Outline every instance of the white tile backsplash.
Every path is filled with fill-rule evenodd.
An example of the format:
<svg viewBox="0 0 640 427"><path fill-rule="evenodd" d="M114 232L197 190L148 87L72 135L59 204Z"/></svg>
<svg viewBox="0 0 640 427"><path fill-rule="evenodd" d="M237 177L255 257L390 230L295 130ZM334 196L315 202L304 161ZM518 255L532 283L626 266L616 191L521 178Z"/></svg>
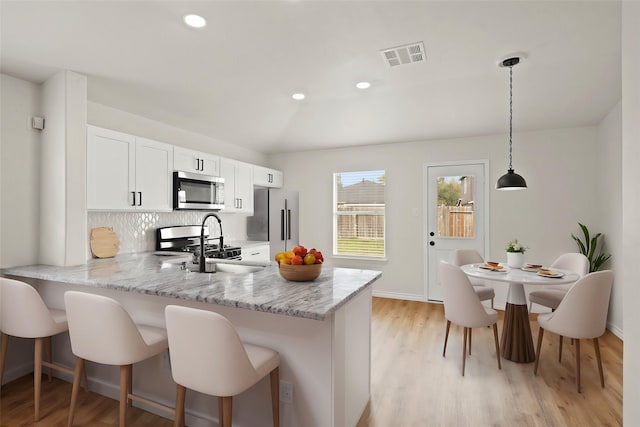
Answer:
<svg viewBox="0 0 640 427"><path fill-rule="evenodd" d="M120 240L119 253L135 253L155 250L156 228L179 225L200 225L204 216L209 212L203 211L175 211L173 212L88 212L88 231L95 227L112 227ZM246 240L246 216L242 215L219 213L222 223L224 236L226 241ZM215 219L211 219L207 223L216 230L212 233L217 233ZM89 251L88 258L91 258L90 248L88 244Z"/></svg>

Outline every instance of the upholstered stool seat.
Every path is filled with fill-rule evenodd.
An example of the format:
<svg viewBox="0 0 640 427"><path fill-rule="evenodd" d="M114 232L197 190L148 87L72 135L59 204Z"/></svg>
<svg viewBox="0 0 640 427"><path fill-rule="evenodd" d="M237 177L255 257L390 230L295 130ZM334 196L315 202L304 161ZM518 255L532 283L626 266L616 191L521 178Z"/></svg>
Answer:
<svg viewBox="0 0 640 427"><path fill-rule="evenodd" d="M103 364L120 366L120 402L119 425L122 427L126 426L127 408L131 400L142 401L164 409L173 414L173 409L148 400L133 394L132 390L133 364L148 359L161 353L168 348L167 336L165 329L142 325L136 325L123 307L116 301L108 297L87 293L68 291L64 296L68 319L72 351L76 358L75 373L82 371L85 360ZM68 424L72 425L75 411L79 384L77 374L74 378Z"/></svg>
<svg viewBox="0 0 640 427"><path fill-rule="evenodd" d="M40 418L40 400L42 365L49 368L49 378L51 382L51 368L71 374L74 371L52 363L52 352L51 337L67 331L68 326L66 313L62 310L48 308L36 290L30 285L20 281L7 278L0 278L0 291L2 295L0 299L0 331L1 339L0 362L0 385L4 372L4 368L8 346L9 336L31 339L35 339L34 354L34 418L37 422ZM43 348L46 343L48 361L42 361ZM87 384L85 375L85 385Z"/></svg>

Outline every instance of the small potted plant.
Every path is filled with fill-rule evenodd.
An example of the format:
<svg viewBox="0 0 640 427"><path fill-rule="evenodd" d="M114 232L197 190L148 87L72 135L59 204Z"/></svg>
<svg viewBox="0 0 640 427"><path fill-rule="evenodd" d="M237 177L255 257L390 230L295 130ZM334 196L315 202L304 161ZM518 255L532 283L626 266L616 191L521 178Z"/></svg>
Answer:
<svg viewBox="0 0 640 427"><path fill-rule="evenodd" d="M524 254L527 248L519 243L516 238L508 243L506 248L507 256L507 263L509 267L516 268L522 268L524 265Z"/></svg>

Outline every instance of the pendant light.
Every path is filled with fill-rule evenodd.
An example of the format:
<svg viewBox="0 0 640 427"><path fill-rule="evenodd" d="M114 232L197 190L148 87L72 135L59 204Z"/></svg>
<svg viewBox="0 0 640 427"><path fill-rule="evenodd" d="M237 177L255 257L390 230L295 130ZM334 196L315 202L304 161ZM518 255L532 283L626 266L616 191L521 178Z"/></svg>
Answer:
<svg viewBox="0 0 640 427"><path fill-rule="evenodd" d="M509 108L510 106L509 131L509 168L506 174L502 175L498 180L496 185L496 189L501 190L519 190L526 189L527 185L525 179L514 171L512 165L512 133L513 111L513 106L512 97L513 89L512 78L513 66L517 65L520 61L520 57L513 57L503 60L500 64L501 67L509 67L510 99Z"/></svg>

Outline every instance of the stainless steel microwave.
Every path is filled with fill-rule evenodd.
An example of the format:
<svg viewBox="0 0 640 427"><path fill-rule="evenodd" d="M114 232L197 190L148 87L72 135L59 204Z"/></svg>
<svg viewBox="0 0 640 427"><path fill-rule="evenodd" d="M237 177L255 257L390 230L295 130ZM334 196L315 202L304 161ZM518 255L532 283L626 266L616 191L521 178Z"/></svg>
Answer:
<svg viewBox="0 0 640 427"><path fill-rule="evenodd" d="M180 171L175 171L173 175L173 204L174 210L220 210L224 208L224 178L204 175Z"/></svg>

